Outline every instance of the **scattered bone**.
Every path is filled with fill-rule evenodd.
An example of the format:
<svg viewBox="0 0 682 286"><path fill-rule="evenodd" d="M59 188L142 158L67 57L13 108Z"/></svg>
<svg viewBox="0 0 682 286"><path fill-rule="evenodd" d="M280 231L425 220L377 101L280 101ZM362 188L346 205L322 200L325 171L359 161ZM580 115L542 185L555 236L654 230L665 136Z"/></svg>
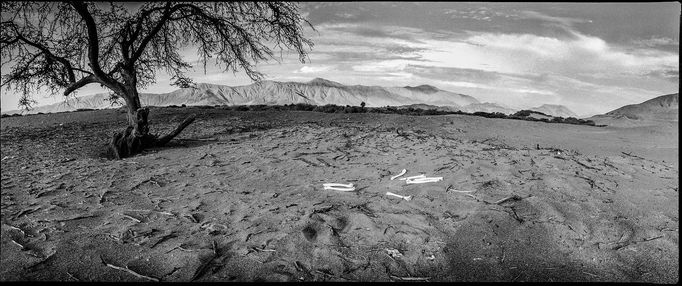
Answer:
<svg viewBox="0 0 682 286"><path fill-rule="evenodd" d="M346 192L353 191L355 191L355 188L353 184L349 184L331 183L324 183L323 186L325 190L334 190Z"/></svg>
<svg viewBox="0 0 682 286"><path fill-rule="evenodd" d="M393 180L405 174L408 171L405 169L403 169L400 173L396 175L391 177L390 180Z"/></svg>
<svg viewBox="0 0 682 286"><path fill-rule="evenodd" d="M408 179L406 180L406 184L419 184L424 183L437 182L443 180L443 177L425 177L421 178L413 179Z"/></svg>
<svg viewBox="0 0 682 286"><path fill-rule="evenodd" d="M393 196L403 199L407 201L411 201L412 197L411 195L409 196L404 196L400 195L390 192L386 192L386 195Z"/></svg>
<svg viewBox="0 0 682 286"><path fill-rule="evenodd" d="M404 178L404 180L410 180L419 179L426 178L426 175L424 174L420 174L422 175L413 176Z"/></svg>

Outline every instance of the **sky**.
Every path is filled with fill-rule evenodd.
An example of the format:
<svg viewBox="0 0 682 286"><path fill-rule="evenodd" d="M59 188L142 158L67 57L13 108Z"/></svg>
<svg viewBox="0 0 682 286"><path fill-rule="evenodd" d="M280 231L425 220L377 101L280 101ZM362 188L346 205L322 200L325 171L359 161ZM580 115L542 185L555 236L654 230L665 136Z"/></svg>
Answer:
<svg viewBox="0 0 682 286"><path fill-rule="evenodd" d="M275 61L259 64L258 70L265 73L267 80L304 82L319 77L349 85L410 86L428 84L444 90L470 95L482 102L491 102L517 109L536 107L546 103L564 105L582 117L604 113L628 104L639 103L664 94L677 93L679 89L679 54L680 4L675 2L645 3L594 3L378 2L306 2L301 4L301 10L317 31L306 28L305 35L315 43L306 63L300 63L295 53L285 52ZM209 64L206 75L200 63L188 73L195 81L235 86L253 83L244 73L224 73ZM161 93L175 90L166 74L158 74L157 83L141 92ZM17 96L2 89L2 111L16 109ZM40 105L63 101L61 96L35 96ZM80 90L79 95L103 92L98 86L92 85ZM187 48L182 54L190 61L197 59L196 50Z"/></svg>

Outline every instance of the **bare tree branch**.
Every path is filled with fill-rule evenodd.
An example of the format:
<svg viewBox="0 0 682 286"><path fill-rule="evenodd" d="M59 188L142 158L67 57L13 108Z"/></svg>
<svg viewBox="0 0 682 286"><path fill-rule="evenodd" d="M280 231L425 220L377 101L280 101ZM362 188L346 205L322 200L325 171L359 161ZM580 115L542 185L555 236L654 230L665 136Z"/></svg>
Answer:
<svg viewBox="0 0 682 286"><path fill-rule="evenodd" d="M76 90L88 84L92 83L96 83L98 82L97 78L93 75L89 75L79 80L74 82L68 86L66 88L63 94L65 96L67 96Z"/></svg>
<svg viewBox="0 0 682 286"><path fill-rule="evenodd" d="M102 71L99 61L99 40L96 23L91 14L88 10L86 5L82 2L78 1L69 2L75 9L85 22L87 27L88 41L88 57L90 62L90 66L95 76L104 81L108 81L109 77Z"/></svg>

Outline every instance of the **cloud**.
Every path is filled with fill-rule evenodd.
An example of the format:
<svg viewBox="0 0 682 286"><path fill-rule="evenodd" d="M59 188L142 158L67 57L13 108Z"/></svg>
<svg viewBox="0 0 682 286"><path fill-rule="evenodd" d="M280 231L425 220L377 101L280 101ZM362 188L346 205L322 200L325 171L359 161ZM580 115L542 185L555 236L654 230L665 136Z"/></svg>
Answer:
<svg viewBox="0 0 682 286"><path fill-rule="evenodd" d="M345 23L323 24L316 27L319 33L311 38L316 44L310 55L311 60L326 63L337 62L347 62L351 61L358 62L372 60L376 61L406 59L419 60L419 52L427 48L423 46L415 46L420 43L417 39L423 31L418 29L389 26L374 27L360 24Z"/></svg>
<svg viewBox="0 0 682 286"><path fill-rule="evenodd" d="M293 72L296 73L318 73L332 70L333 68L334 70L334 66L304 66L297 70Z"/></svg>
<svg viewBox="0 0 682 286"><path fill-rule="evenodd" d="M568 74L601 72L618 73L624 70L639 74L662 69L679 69L678 62L679 57L676 53L647 49L626 50L611 46L603 40L597 37L574 33L572 37L562 38L539 36L531 34L508 34L471 32L470 36L457 40L424 40L431 49L421 54L421 59L432 62L438 66L442 66L483 70L517 74L536 73L545 73Z"/></svg>
<svg viewBox="0 0 682 286"><path fill-rule="evenodd" d="M407 66L409 62L406 60L385 60L387 61L372 62L368 62L358 65L351 66L354 71L370 72L374 72L379 73L390 72L403 71Z"/></svg>

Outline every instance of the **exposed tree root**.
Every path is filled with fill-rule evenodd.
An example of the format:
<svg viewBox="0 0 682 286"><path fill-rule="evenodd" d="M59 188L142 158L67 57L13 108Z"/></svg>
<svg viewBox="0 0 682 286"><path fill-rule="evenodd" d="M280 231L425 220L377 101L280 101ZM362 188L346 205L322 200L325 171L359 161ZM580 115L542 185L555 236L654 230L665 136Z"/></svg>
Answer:
<svg viewBox="0 0 682 286"><path fill-rule="evenodd" d="M109 145L109 152L112 157L116 159L120 159L141 153L145 149L155 147L160 147L166 144L179 134L196 119L196 115L192 114L184 120L171 132L165 136L159 137L148 133L148 116L149 110L146 108L140 108L134 113L137 119L136 126L128 126L122 133L118 132L114 134Z"/></svg>

